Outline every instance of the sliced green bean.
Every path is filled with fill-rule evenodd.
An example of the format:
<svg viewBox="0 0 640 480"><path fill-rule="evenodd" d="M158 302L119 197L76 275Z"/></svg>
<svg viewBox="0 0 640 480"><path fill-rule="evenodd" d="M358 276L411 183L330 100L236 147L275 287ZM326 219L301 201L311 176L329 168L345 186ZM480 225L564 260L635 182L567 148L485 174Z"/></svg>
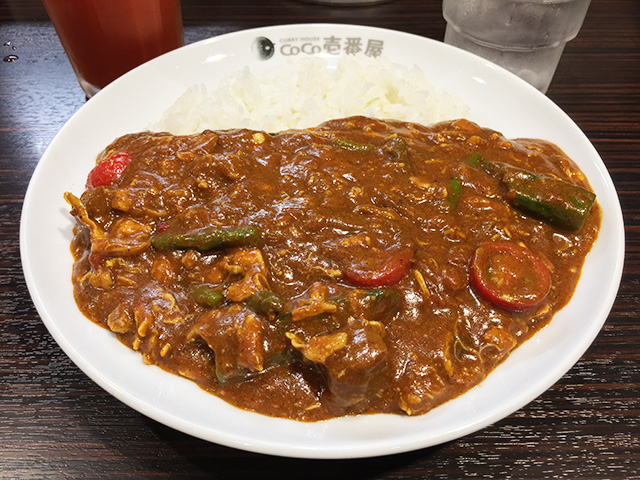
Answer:
<svg viewBox="0 0 640 480"><path fill-rule="evenodd" d="M211 308L216 308L222 304L225 300L225 296L216 291L213 287L206 285L199 285L192 290L193 297L198 304L204 307Z"/></svg>
<svg viewBox="0 0 640 480"><path fill-rule="evenodd" d="M336 138L332 140L332 145L336 147L351 151L357 151L361 152L366 151L370 151L376 148L373 144L364 144L355 142L347 139L341 138Z"/></svg>
<svg viewBox="0 0 640 480"><path fill-rule="evenodd" d="M246 300L246 305L257 313L265 315L272 314L277 314L282 312L284 308L284 302L281 296L271 291L264 290L255 293Z"/></svg>
<svg viewBox="0 0 640 480"><path fill-rule="evenodd" d="M457 207L460 197L462 189L462 182L456 177L450 178L447 200L454 208Z"/></svg>
<svg viewBox="0 0 640 480"><path fill-rule="evenodd" d="M595 194L581 187L556 178L532 174L530 172L514 170L506 173L501 180L508 187L507 200L516 208L527 214L541 219L559 228L577 232L582 226L596 198Z"/></svg>
<svg viewBox="0 0 640 480"><path fill-rule="evenodd" d="M203 252L214 249L219 248L235 246L244 246L257 244L259 237L256 227L242 227L234 229L224 229L216 227L208 227L181 233L157 234L151 238L151 243L157 250L171 250L194 249Z"/></svg>
<svg viewBox="0 0 640 480"><path fill-rule="evenodd" d="M478 152L474 152L467 157L467 161L472 165L481 168L502 182L507 188L506 200L515 208L526 214L544 221L558 228L570 231L577 231L581 228L589 213L596 199L596 194L582 187L561 179L531 172L508 164L489 162Z"/></svg>

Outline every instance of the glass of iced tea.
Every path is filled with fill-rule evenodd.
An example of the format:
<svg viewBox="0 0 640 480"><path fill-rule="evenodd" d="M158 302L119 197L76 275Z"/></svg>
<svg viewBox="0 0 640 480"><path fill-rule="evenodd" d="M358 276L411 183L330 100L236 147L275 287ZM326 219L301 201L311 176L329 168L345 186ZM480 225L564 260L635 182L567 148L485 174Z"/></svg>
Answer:
<svg viewBox="0 0 640 480"><path fill-rule="evenodd" d="M184 45L184 40L180 0L43 0L44 5L81 86L88 98L120 76L135 67L157 56Z"/></svg>

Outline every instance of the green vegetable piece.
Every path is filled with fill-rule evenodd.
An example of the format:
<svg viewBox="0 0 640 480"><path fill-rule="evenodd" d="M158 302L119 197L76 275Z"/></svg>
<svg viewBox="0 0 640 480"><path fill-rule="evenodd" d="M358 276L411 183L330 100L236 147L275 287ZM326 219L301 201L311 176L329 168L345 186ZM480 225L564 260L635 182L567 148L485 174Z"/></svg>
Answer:
<svg viewBox="0 0 640 480"><path fill-rule="evenodd" d="M500 174L504 169L501 164L493 163L486 160L483 155L478 152L473 152L467 156L467 162L473 166L481 168L485 170L489 175L496 176Z"/></svg>
<svg viewBox="0 0 640 480"><path fill-rule="evenodd" d="M292 321L292 312L287 312L283 313L276 318L275 323L278 332L284 335L285 332L290 328Z"/></svg>
<svg viewBox="0 0 640 480"><path fill-rule="evenodd" d="M375 290L371 290L364 293L364 296L373 300L377 302L381 300L390 298L394 299L400 295L396 290L386 289L377 289Z"/></svg>
<svg viewBox="0 0 640 480"><path fill-rule="evenodd" d="M224 296L216 291L211 287L207 285L199 285L192 290L193 297L198 304L204 307L211 308L216 308L222 304L225 300Z"/></svg>
<svg viewBox="0 0 640 480"><path fill-rule="evenodd" d="M527 214L543 220L556 227L570 231L578 231L582 226L596 198L595 194L581 187L557 178L549 177L517 169L506 171L501 181L507 186L507 200L516 208Z"/></svg>
<svg viewBox="0 0 640 480"><path fill-rule="evenodd" d="M359 152L375 150L375 146L371 144L363 144L352 141L347 139L341 138L336 138L332 140L332 145L336 147L351 151L359 151Z"/></svg>
<svg viewBox="0 0 640 480"><path fill-rule="evenodd" d="M393 289L377 289L375 290L371 290L364 293L364 297L368 299L372 302L373 312L376 317L382 317L379 319L384 319L396 313L400 307L401 300L401 296L399 292Z"/></svg>
<svg viewBox="0 0 640 480"><path fill-rule="evenodd" d="M339 307L337 308L340 308L345 306L349 304L349 300L348 298L343 296L344 297L340 297L327 300L334 303Z"/></svg>
<svg viewBox="0 0 640 480"><path fill-rule="evenodd" d="M458 178L454 177L450 179L447 200L454 208L457 207L462 189L462 182Z"/></svg>
<svg viewBox="0 0 640 480"><path fill-rule="evenodd" d="M490 175L495 177L503 183L507 188L506 200L515 208L527 215L540 219L558 228L574 232L578 231L583 225L596 198L594 193L584 188L561 179L535 173L506 164L489 162L479 152L474 152L467 157L467 161L472 165L482 168Z"/></svg>
<svg viewBox="0 0 640 480"><path fill-rule="evenodd" d="M475 167L480 167L483 162L485 162L484 157L478 152L472 152L472 153L468 155L466 161L470 164Z"/></svg>
<svg viewBox="0 0 640 480"><path fill-rule="evenodd" d="M242 227L235 229L223 229L215 227L208 227L183 233L169 234L157 234L151 238L151 243L157 250L172 250L193 249L203 252L218 248L240 246L254 245L258 243L259 237L256 227Z"/></svg>
<svg viewBox="0 0 640 480"><path fill-rule="evenodd" d="M269 314L279 314L284 308L284 303L282 297L274 292L264 290L255 293L248 299L246 301L246 305L258 314L268 315Z"/></svg>

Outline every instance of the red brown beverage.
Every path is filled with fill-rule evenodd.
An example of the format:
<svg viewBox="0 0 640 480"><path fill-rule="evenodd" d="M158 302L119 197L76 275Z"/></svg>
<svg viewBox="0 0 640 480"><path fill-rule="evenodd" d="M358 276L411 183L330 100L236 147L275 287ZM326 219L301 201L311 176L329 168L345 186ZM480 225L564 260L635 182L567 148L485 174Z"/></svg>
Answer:
<svg viewBox="0 0 640 480"><path fill-rule="evenodd" d="M44 5L86 96L90 97L115 79L135 67L157 56L184 45L180 0L43 0Z"/></svg>

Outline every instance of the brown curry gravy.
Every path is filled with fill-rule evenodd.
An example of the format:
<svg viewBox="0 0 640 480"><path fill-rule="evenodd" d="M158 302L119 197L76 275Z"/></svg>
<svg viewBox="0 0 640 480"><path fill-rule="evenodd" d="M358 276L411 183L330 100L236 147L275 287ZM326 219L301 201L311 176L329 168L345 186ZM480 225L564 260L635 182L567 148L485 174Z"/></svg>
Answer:
<svg viewBox="0 0 640 480"><path fill-rule="evenodd" d="M601 214L596 203L579 233L567 233L514 210L504 199L504 187L494 178L465 161L470 153L589 187L581 171L557 146L542 140L508 140L500 134L462 119L430 126L354 117L326 122L317 128L271 134L247 130L207 131L190 137L148 132L121 136L103 152L99 160L119 151L129 152L134 159L115 185L86 190L72 212L79 218L72 244L74 293L78 306L89 319L113 331L124 344L140 352L144 361L197 382L201 387L239 407L268 415L310 421L362 413L422 414L476 385L515 348L542 328L571 299L585 258L597 236ZM533 309L515 312L493 306L469 284L468 262L479 245L490 240L504 240L524 245L542 259L552 272L552 288L545 301ZM225 229L251 225L259 231L260 244L200 252L193 249L160 251L148 243L159 232L181 232L212 226ZM346 270L376 268L403 252L411 252L408 270L397 283L380 287L358 287L344 278ZM249 295L266 290L277 293L284 303L280 312L258 313L247 305ZM193 288L204 284L226 297L216 308L205 308L194 301ZM395 136L406 141L409 162L400 161L384 147ZM371 149L337 147L335 139L376 147ZM452 202L451 179L458 178L460 187ZM84 209L93 226L92 234L77 209Z"/></svg>

